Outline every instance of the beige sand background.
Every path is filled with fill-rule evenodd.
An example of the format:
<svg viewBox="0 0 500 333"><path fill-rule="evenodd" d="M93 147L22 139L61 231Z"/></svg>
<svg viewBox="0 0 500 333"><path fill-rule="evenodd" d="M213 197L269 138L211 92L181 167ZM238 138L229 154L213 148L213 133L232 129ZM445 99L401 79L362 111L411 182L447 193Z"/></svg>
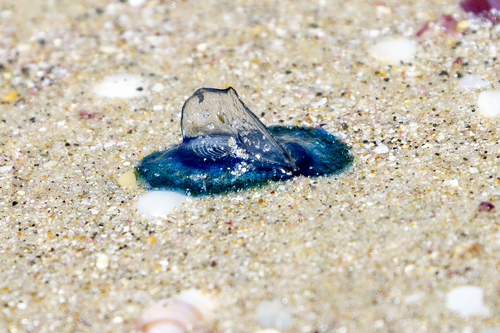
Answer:
<svg viewBox="0 0 500 333"><path fill-rule="evenodd" d="M478 92L459 89L456 72L484 75L497 88L499 61L493 59L498 40L498 27L462 24L464 34L448 35L436 27L425 33L412 62L389 67L368 55L371 45L388 37L412 37L425 21L450 13L459 21L467 19L455 1L387 1L383 8L370 1L149 1L136 7L127 2L2 0L0 4L0 98L0 166L14 166L0 175L0 332L129 332L134 319L145 307L188 288L199 288L219 302L219 312L200 332L252 332L261 328L255 308L264 300L281 300L292 316L294 324L283 332L478 332L500 324L498 207L489 212L478 211L480 201L495 202L499 195L498 119L483 119L475 109ZM234 194L189 200L180 211L160 220L136 213L135 204L144 189L118 187L118 178L145 155L180 141L180 110L184 100L200 87L222 88L232 84L245 102L267 124L319 125L348 142L356 159L352 168L340 175L318 179L300 178ZM463 317L447 309L445 295L453 288L467 284L483 288L489 315ZM129 99L100 98L94 89L106 76L122 73L136 75L144 81L143 96ZM454 249L476 241L480 250L453 257ZM101 253L110 259L108 268L100 269L94 264ZM383 143L391 149L389 154L373 154L372 150ZM329 101L323 107L310 106L324 96ZM161 82L166 88L158 93L148 88ZM80 116L80 112L96 113L92 120ZM465 65L451 63L461 56ZM154 105L163 105L163 111L153 111Z"/></svg>

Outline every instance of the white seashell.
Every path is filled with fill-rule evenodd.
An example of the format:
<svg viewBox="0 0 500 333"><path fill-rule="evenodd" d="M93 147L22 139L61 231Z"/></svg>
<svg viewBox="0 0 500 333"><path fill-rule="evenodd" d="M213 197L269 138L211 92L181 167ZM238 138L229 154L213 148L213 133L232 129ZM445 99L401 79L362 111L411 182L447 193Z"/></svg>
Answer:
<svg viewBox="0 0 500 333"><path fill-rule="evenodd" d="M215 307L214 302L208 297L202 294L199 290L189 289L169 299L163 300L146 309L137 319L135 325L137 330L147 333L184 333L191 329L196 325L208 320L212 318Z"/></svg>

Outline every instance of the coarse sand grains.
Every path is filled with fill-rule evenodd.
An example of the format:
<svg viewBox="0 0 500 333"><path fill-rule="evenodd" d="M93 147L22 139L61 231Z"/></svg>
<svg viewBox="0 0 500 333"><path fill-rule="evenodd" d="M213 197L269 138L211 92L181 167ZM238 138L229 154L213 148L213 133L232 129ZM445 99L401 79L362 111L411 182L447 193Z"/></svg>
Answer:
<svg viewBox="0 0 500 333"><path fill-rule="evenodd" d="M2 0L0 10L0 332L132 332L136 318L151 305L193 288L199 290L219 304L214 318L194 332L253 332L264 329L294 332L480 332L500 325L500 256L499 209L479 209L481 201L497 206L499 195L500 117L485 117L477 99L486 90L499 90L500 61L496 58L500 25L465 14L456 1L323 1L213 1L106 0L50 1ZM119 178L149 154L180 142L180 113L183 102L199 87L227 88L231 84L265 124L321 127L348 143L355 158L353 166L342 174L314 179L303 177L223 196L192 198L165 217L151 217L137 212L136 202L146 192L129 177ZM403 39L416 42L412 56L390 64L372 56L371 50L378 42ZM443 15L457 22L457 32L449 33L438 24L430 24L418 40L413 37L425 22L433 22ZM285 312L288 325L281 326L258 311L268 303ZM487 87L462 88L459 82L467 75L476 75L490 83ZM116 95L111 78L131 78ZM471 296L477 311L469 310Z"/></svg>

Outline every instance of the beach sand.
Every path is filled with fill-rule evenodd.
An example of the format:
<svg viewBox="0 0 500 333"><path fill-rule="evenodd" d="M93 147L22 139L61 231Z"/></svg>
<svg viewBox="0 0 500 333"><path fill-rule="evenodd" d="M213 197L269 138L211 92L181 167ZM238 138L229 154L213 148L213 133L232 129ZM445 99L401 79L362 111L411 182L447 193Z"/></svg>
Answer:
<svg viewBox="0 0 500 333"><path fill-rule="evenodd" d="M253 332L263 328L256 309L266 301L279 301L289 316L281 332L477 332L500 325L499 234L499 118L486 118L476 109L479 91L498 88L500 63L496 58L499 27L468 18L455 1L358 1L53 1L3 0L0 4L0 204L0 332L130 332L138 315L151 304L190 288L199 289L219 304L213 320L196 329L200 332ZM320 126L348 143L355 158L352 168L333 177L299 178L231 194L190 199L166 218L153 218L137 213L135 203L146 191L138 186L120 187L117 180L146 155L181 141L180 114L183 102L199 87L223 88L232 85L245 103L267 125ZM426 21L437 20L446 13L459 22L457 33L447 33L436 24L422 35L411 60L389 66L369 53L375 43L391 38L413 38ZM484 293L484 305L468 316L447 306L447 293L460 286L478 286ZM122 96L112 99L101 84L108 76L121 75L138 87L123 86ZM487 88L466 90L458 85L461 75L479 74L491 83ZM478 205L483 201L498 206L483 212Z"/></svg>

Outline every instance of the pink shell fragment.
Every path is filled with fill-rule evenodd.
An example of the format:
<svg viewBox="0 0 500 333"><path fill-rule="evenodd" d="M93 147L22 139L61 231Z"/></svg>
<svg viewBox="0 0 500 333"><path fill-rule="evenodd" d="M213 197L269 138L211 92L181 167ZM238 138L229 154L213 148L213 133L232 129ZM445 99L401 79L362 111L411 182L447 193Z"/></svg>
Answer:
<svg viewBox="0 0 500 333"><path fill-rule="evenodd" d="M493 209L494 209L494 205L489 202L481 202L479 205L479 210L482 211L489 211Z"/></svg>
<svg viewBox="0 0 500 333"><path fill-rule="evenodd" d="M79 114L80 118L87 119L92 119L96 117L97 115L97 113L82 109L82 110L79 111Z"/></svg>
<svg viewBox="0 0 500 333"><path fill-rule="evenodd" d="M486 0L465 0L461 2L460 3L460 7L461 6L463 10L469 13L479 14L483 12L490 11L491 7L490 3Z"/></svg>
<svg viewBox="0 0 500 333"><path fill-rule="evenodd" d="M422 27L422 28L419 29L415 36L417 38L421 37L425 31L426 32L429 29L430 25L430 21L426 21Z"/></svg>
<svg viewBox="0 0 500 333"><path fill-rule="evenodd" d="M479 14L490 11L492 8L496 9L500 9L500 0L465 0L461 2L460 1L460 5L464 11L469 12L467 13Z"/></svg>
<svg viewBox="0 0 500 333"><path fill-rule="evenodd" d="M499 8L500 10L500 0L488 0L489 5L493 8L498 10Z"/></svg>
<svg viewBox="0 0 500 333"><path fill-rule="evenodd" d="M444 28L445 33L447 34L451 34L456 33L457 23L457 21L450 15L443 15L436 21L426 21L423 26L419 29L415 35L416 39L422 36L425 32L431 28L431 24L436 24Z"/></svg>
<svg viewBox="0 0 500 333"><path fill-rule="evenodd" d="M439 21L440 25L444 28L446 33L452 33L456 32L457 22L455 19L453 19L451 15L442 15Z"/></svg>

